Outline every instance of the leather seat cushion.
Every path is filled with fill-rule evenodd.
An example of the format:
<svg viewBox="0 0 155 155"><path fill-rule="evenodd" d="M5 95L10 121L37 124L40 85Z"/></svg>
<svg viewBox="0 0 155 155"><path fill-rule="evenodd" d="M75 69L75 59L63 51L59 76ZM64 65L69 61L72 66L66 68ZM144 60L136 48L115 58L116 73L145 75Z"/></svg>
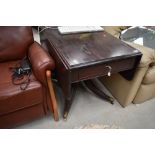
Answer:
<svg viewBox="0 0 155 155"><path fill-rule="evenodd" d="M153 66L149 67L149 68L145 75L142 83L145 84L150 84L155 83L155 66Z"/></svg>
<svg viewBox="0 0 155 155"><path fill-rule="evenodd" d="M20 85L16 85L12 84L11 72L9 68L11 67L15 67L19 62L20 61L10 61L12 62L8 62L2 63L0 65L0 69L1 73L0 80L0 115L1 115L12 112L28 107L32 106L39 103L43 102L43 97L42 88L41 84L37 81L33 75L33 74L31 75L30 80L31 81L26 90L22 90L20 89Z"/></svg>

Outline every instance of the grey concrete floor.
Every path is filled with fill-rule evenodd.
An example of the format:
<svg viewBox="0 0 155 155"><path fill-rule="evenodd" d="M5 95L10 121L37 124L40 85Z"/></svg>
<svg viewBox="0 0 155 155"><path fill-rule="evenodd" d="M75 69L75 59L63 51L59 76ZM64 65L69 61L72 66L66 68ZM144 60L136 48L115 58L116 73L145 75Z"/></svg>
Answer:
<svg viewBox="0 0 155 155"><path fill-rule="evenodd" d="M59 111L60 118L59 122L55 122L53 119L52 115L51 115L45 117L26 124L22 126L16 127L19 129L75 129L82 128L85 126L95 125L102 126L108 126L109 128L113 128L130 129L136 129L155 128L155 99L150 100L142 104L137 104L139 105L132 104L125 108L122 108L116 100L113 106L109 103L96 97L96 96L90 93L83 88L82 87L78 87L77 92L72 105L67 121L64 121L62 117L63 107L63 98L61 90L58 86L56 86ZM102 89L104 89L107 93L107 91L103 86Z"/></svg>

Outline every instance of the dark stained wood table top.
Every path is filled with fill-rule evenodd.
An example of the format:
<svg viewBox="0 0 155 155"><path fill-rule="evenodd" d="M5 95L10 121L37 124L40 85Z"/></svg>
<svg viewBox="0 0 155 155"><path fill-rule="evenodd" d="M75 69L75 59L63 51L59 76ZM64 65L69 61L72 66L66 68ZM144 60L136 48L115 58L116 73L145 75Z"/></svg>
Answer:
<svg viewBox="0 0 155 155"><path fill-rule="evenodd" d="M59 33L57 29L47 29L45 32L45 36L46 36L53 47L55 49L56 49L57 53L62 59L67 66L71 69L72 68L78 68L87 65L87 66L92 65L105 61L117 60L121 59L138 55L142 54L137 50L118 39L113 37L113 36L106 32L105 31L101 32L84 33L63 35Z"/></svg>
<svg viewBox="0 0 155 155"><path fill-rule="evenodd" d="M85 33L73 34L61 35L57 29L47 29L43 32L44 40L48 39L47 45L50 55L54 58L56 66L57 77L63 92L65 99L64 113L63 115L64 119L66 119L70 109L76 87L76 84L82 81L84 85L88 88L98 96L103 99L104 98L112 103L114 101L111 98L93 84L90 80L98 77L110 75L116 73L123 71L122 75L127 79L131 80L134 74L135 69L139 62L142 54L137 50L111 35L104 31L100 32Z"/></svg>

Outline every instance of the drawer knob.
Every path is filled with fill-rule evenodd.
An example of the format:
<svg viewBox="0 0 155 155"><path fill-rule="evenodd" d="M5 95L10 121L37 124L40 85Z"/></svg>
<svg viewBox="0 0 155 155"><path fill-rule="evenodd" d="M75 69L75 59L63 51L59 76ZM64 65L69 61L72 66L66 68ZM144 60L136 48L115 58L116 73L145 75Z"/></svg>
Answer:
<svg viewBox="0 0 155 155"><path fill-rule="evenodd" d="M107 76L108 74L109 78L111 76L111 72L112 68L111 66L104 66L109 69Z"/></svg>

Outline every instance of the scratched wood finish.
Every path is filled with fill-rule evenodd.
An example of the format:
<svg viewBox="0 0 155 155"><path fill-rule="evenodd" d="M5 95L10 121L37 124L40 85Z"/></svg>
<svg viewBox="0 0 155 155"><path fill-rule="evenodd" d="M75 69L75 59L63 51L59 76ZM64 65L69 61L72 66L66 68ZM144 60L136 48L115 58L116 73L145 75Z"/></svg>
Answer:
<svg viewBox="0 0 155 155"><path fill-rule="evenodd" d="M105 61L110 61L116 59L120 59L138 55L140 54L139 51L126 44L118 39L115 38L109 34L105 32L84 33L82 34L61 35L57 30L48 30L46 31L48 34L48 38L51 44L56 48L58 53L62 56L62 58L66 63L69 68L75 68L87 65L87 66L95 63L99 63Z"/></svg>
<svg viewBox="0 0 155 155"><path fill-rule="evenodd" d="M120 40L105 32L95 32L91 33L73 34L62 35L56 30L48 29L44 31L44 36L47 41L49 52L55 60L56 64L56 68L58 75L58 79L63 91L65 99L64 117L66 118L68 114L69 110L71 106L72 95L72 84L85 80L92 79L96 77L105 76L109 71L106 67L107 65L112 67L111 73L115 73L123 71L127 71L130 70L130 77L132 77L135 69L139 62L142 55L139 51L130 46L126 44Z"/></svg>

